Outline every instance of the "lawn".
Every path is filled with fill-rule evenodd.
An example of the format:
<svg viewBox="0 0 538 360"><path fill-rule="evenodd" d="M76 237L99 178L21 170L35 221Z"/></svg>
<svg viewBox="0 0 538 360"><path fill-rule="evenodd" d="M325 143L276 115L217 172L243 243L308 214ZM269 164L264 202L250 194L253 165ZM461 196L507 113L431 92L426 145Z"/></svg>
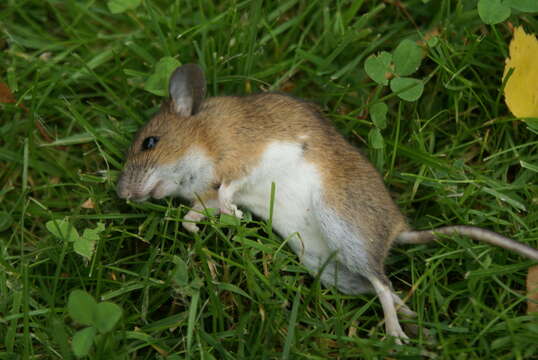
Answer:
<svg viewBox="0 0 538 360"><path fill-rule="evenodd" d="M198 62L206 72L209 96L281 91L316 102L347 140L361 148L381 172L396 201L414 228L427 229L449 224L470 224L488 228L538 248L538 125L514 118L503 101L502 75L514 26L523 26L527 32L538 33L538 19L535 14L514 10L507 20L487 26L478 14L476 1L439 0L381 1L308 0L142 1L140 5L122 12L103 1L5 0L0 5L0 129L0 359L74 359L73 340L94 359L350 359L417 358L422 354L461 359L529 359L538 357L538 316L526 314L525 275L532 262L504 250L456 236L430 245L394 247L387 262L387 271L395 289L419 315L409 323L430 329L402 347L384 337L383 311L375 295L347 296L323 287L308 273L282 239L266 223L248 214L240 222L228 217L214 217L202 222L200 234L189 234L180 225L189 205L176 199L135 203L122 201L116 196L115 185L129 144L137 129L159 109L166 83L165 70L180 63ZM365 60L383 51L392 54L405 38L420 46L421 65L409 76L422 81L425 90L417 100L404 101L390 87L378 84L365 72ZM378 103L387 104L386 121L371 116Z"/></svg>

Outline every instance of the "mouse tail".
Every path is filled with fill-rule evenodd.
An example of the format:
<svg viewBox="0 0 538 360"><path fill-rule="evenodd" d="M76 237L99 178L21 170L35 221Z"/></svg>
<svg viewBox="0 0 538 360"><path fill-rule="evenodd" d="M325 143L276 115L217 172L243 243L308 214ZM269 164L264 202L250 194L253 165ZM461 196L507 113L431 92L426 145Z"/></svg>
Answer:
<svg viewBox="0 0 538 360"><path fill-rule="evenodd" d="M415 231L405 231L399 234L396 239L396 243L407 244L423 244L440 238L439 235L460 235L467 236L473 239L501 247L515 252L528 258L538 261L538 250L489 230L483 229L478 227L461 225L441 227L433 230Z"/></svg>

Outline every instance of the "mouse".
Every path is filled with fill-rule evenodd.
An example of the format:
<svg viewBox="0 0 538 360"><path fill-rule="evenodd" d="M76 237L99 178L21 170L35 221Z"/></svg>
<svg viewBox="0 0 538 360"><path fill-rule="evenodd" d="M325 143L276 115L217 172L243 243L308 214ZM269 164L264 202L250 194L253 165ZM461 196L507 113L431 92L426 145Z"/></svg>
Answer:
<svg viewBox="0 0 538 360"><path fill-rule="evenodd" d="M199 232L198 223L206 217L204 209L209 208L241 218L245 209L261 219L268 220L272 210L272 228L284 238L289 238L288 244L310 274L318 277L324 286L335 287L344 294L376 293L383 309L386 334L399 344L409 340L397 317L412 317L416 315L393 290L383 264L394 244L418 244L453 235L462 235L510 250L538 262L538 249L483 228L463 225L446 226L431 230L413 231L387 189L380 174L366 157L343 137L317 107L311 103L285 94L267 92L243 96L228 96L206 97L206 82L203 70L195 63L177 67L170 77L168 87L169 97L154 116L138 131L128 150L125 163L117 183L118 198L134 201L179 197L191 202L191 207L183 219L182 226L189 232ZM270 210L272 185L274 189L274 207Z"/></svg>

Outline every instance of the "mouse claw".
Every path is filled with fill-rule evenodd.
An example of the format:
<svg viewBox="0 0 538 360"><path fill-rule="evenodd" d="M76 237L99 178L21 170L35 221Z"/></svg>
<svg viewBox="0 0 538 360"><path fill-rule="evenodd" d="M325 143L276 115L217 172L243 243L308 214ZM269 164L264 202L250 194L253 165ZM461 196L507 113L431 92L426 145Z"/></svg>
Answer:
<svg viewBox="0 0 538 360"><path fill-rule="evenodd" d="M234 207L234 216L235 216L240 219L244 218L243 217L243 212L240 210L235 206Z"/></svg>
<svg viewBox="0 0 538 360"><path fill-rule="evenodd" d="M400 331L396 334L391 334L389 335L394 337L394 342L399 345L401 345L408 344L410 340L408 336L402 331Z"/></svg>
<svg viewBox="0 0 538 360"><path fill-rule="evenodd" d="M200 231L200 229L195 222L202 221L205 217L205 215L201 213L194 210L190 210L183 218L184 221L182 223L183 228L192 233L195 233Z"/></svg>
<svg viewBox="0 0 538 360"><path fill-rule="evenodd" d="M238 208L235 204L225 203L220 208L220 212L226 214L233 216L234 216L241 219L243 216L243 212L240 210Z"/></svg>
<svg viewBox="0 0 538 360"><path fill-rule="evenodd" d="M243 213L233 202L233 198L235 193L236 193L239 186L237 182L233 182L227 185L222 183L218 191L218 198L220 206L220 211L223 213L234 216L238 218L243 218Z"/></svg>
<svg viewBox="0 0 538 360"><path fill-rule="evenodd" d="M200 231L200 229L195 223L189 222L182 222L182 225L184 229L191 233L196 233Z"/></svg>
<svg viewBox="0 0 538 360"><path fill-rule="evenodd" d="M420 326L416 324L410 323L404 323L403 326L405 330L405 332L414 338L419 338L422 334L422 339L429 343L435 344L437 342L436 341L432 333L429 329Z"/></svg>

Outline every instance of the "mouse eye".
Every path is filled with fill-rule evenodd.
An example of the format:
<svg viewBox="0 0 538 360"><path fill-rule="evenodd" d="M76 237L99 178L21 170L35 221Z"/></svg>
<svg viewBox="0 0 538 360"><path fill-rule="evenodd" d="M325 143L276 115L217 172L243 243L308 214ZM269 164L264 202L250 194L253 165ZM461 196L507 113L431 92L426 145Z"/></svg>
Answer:
<svg viewBox="0 0 538 360"><path fill-rule="evenodd" d="M145 138L142 143L142 150L148 150L154 148L159 140L159 137L151 136L146 138Z"/></svg>

